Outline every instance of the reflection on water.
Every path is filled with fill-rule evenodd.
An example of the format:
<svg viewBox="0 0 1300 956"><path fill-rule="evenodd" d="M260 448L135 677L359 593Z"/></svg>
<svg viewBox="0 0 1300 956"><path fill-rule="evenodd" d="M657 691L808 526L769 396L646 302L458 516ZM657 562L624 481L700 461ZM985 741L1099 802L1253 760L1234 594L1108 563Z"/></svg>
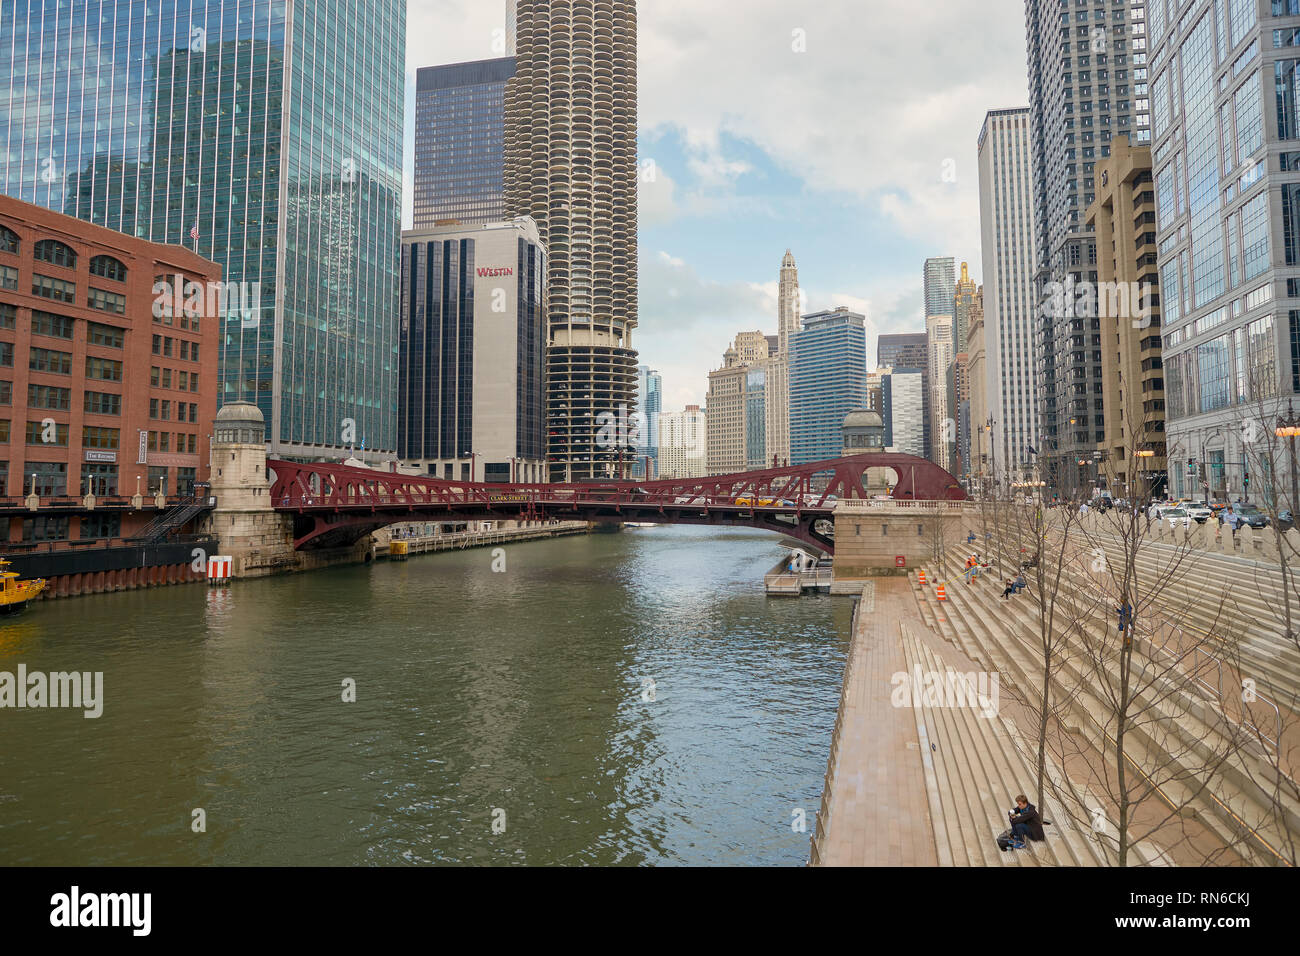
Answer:
<svg viewBox="0 0 1300 956"><path fill-rule="evenodd" d="M77 710L0 710L0 864L508 864L803 864L809 837L790 828L795 807L815 819L846 648L850 605L840 598L766 599L760 580L781 554L776 538L759 532L656 528L510 545L505 573L493 573L490 548L247 582L217 591L194 586L47 602L0 626L0 669L103 671L106 703L98 721ZM206 811L207 833L190 831L195 807ZM342 701L347 679L355 681L356 702Z"/></svg>

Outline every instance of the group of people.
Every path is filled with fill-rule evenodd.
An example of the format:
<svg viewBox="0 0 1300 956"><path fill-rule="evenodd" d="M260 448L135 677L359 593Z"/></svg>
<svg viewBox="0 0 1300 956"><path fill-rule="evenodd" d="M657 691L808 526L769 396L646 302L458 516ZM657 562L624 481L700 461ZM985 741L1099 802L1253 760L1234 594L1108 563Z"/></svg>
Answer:
<svg viewBox="0 0 1300 956"><path fill-rule="evenodd" d="M1023 571L1018 573L1015 579L1007 579L1005 583L1005 588L1002 596L1004 600L1026 588L1027 584Z"/></svg>
<svg viewBox="0 0 1300 956"><path fill-rule="evenodd" d="M978 554L973 554L966 559L965 570L966 583L970 584L974 578L978 576L982 570L989 568L987 562L982 560Z"/></svg>

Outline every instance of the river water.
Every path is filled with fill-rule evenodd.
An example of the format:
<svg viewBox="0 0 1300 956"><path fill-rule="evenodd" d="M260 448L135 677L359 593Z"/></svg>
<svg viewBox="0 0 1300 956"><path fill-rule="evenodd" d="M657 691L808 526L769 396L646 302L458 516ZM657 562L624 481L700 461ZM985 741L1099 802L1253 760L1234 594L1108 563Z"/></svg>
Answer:
<svg viewBox="0 0 1300 956"><path fill-rule="evenodd" d="M103 716L88 720L80 710L0 709L0 865L275 864L803 864L810 834L796 830L799 810L813 829L846 653L851 605L845 598L767 599L760 580L783 551L770 533L665 526L513 544L504 548L504 571L488 548L245 582L212 591L197 585L46 602L0 624L0 671L103 671ZM355 682L355 702L345 702L345 681ZM195 833L196 809L206 828Z"/></svg>

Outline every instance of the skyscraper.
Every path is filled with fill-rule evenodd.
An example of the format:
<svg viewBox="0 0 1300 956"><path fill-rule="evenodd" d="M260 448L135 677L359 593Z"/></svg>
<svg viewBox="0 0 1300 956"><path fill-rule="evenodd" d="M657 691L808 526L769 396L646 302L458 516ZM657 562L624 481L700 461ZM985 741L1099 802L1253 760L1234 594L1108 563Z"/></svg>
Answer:
<svg viewBox="0 0 1300 956"><path fill-rule="evenodd" d="M778 329L776 350L766 364L766 392L767 398L766 457L768 462L787 462L790 454L789 433L789 346L791 337L799 331L800 298L797 267L791 250L787 249L783 258L779 274L778 297Z"/></svg>
<svg viewBox="0 0 1300 956"><path fill-rule="evenodd" d="M197 0L183 5L142 0L90 0L69 5L20 0L0 7L0 63L7 80L7 122L0 126L0 191L150 241L182 245L222 265L224 282L234 283L258 305L221 316L220 401L248 400L262 408L272 454L313 457L355 449L360 456L391 456L396 448L396 362L406 4L397 0L359 0L345 4L288 4L274 0Z"/></svg>
<svg viewBox="0 0 1300 956"><path fill-rule="evenodd" d="M638 368L638 388L637 403L641 419L641 440L636 449L637 461L633 470L638 477L656 478L658 470L658 422L662 407L662 377L659 372L641 364ZM649 458L649 468L647 473L645 460Z"/></svg>
<svg viewBox="0 0 1300 956"><path fill-rule="evenodd" d="M954 319L954 347L957 352L966 352L970 321L969 314L974 302L977 285L970 277L967 261L961 263L960 277L955 286L953 315Z"/></svg>
<svg viewBox="0 0 1300 956"><path fill-rule="evenodd" d="M924 429L922 419L922 403L923 378L921 369L897 367L884 370L882 377L882 417L885 427L886 451L924 457Z"/></svg>
<svg viewBox="0 0 1300 956"><path fill-rule="evenodd" d="M955 286L954 281L955 261L953 257L934 257L925 259L923 285L926 316L953 315Z"/></svg>
<svg viewBox="0 0 1300 956"><path fill-rule="evenodd" d="M1283 503L1291 498L1288 455L1271 462L1259 457L1300 386L1300 111L1297 101L1300 76L1300 2L1238 3L1182 9L1177 4L1148 1L1152 46L1153 161L1156 222L1154 240L1158 263L1171 493L1181 496L1248 496L1266 502L1280 490Z"/></svg>
<svg viewBox="0 0 1300 956"><path fill-rule="evenodd" d="M416 78L413 225L417 229L433 227L438 221L456 220L469 225L503 220L505 212L504 179L504 103L506 82L516 72L513 56L493 59L420 68Z"/></svg>
<svg viewBox="0 0 1300 956"><path fill-rule="evenodd" d="M672 478L702 477L708 474L706 453L707 443L705 414L698 405L687 405L682 412L663 412L659 418L658 443L659 451L660 478Z"/></svg>
<svg viewBox="0 0 1300 956"><path fill-rule="evenodd" d="M403 235L402 288L399 359L399 457L440 478L495 482L544 480L543 286L546 262L534 223L525 217L514 221L407 231Z"/></svg>
<svg viewBox="0 0 1300 956"><path fill-rule="evenodd" d="M637 15L635 0L577 0L555 4L545 0L510 0L507 18L517 73L506 84L506 215L534 217L549 255L547 360L549 460L554 481L612 476L630 464L634 450L624 441L599 441L599 417L634 412L637 358L630 339L637 322Z"/></svg>
<svg viewBox="0 0 1300 956"><path fill-rule="evenodd" d="M1036 301L1050 300L1052 284L1097 282L1094 235L1087 230L1084 213L1095 197L1094 164L1109 155L1111 137L1128 133L1136 145L1150 142L1146 18L1144 0L1078 0L1067 9L1059 0L1026 0L1027 60L1029 67L1031 168L1035 222ZM1100 334L1096 318L1062 314L1062 309L1044 308L1039 315L1035 347L1037 401L1047 479L1067 489L1076 486L1078 476L1071 471L1077 458L1091 454L1102 437ZM988 286L992 278L986 269L983 279Z"/></svg>
<svg viewBox="0 0 1300 956"><path fill-rule="evenodd" d="M1039 450L1034 339L1036 324L1034 217L1029 110L1022 108L989 111L978 138L983 286L983 349L972 349L971 391L983 390L983 399L972 401L972 407L993 419L992 432L985 432L974 453L990 456L989 467L996 463L998 477L1005 477L1010 469L1031 467L1029 446ZM987 417L972 422L972 429L986 428ZM987 446L990 440L998 443L995 450Z"/></svg>
<svg viewBox="0 0 1300 956"><path fill-rule="evenodd" d="M931 383L929 371L930 361L928 337L926 333L894 333L879 335L877 345L878 351L877 366L885 367L920 369L922 377L921 399L923 404L919 412L922 428L922 450L916 453L921 457L929 457L931 450Z"/></svg>
<svg viewBox="0 0 1300 956"><path fill-rule="evenodd" d="M955 418L949 415L948 387L948 371L955 353L953 339L953 317L949 315L932 315L927 318L928 362L927 368L930 393L930 432L931 439L930 460L944 469L951 468L950 455L956 436Z"/></svg>
<svg viewBox="0 0 1300 956"><path fill-rule="evenodd" d="M790 365L790 432L792 465L838 457L842 450L842 428L845 417L851 412L867 407L866 372L866 338L865 317L844 307L804 316L801 330L792 338Z"/></svg>

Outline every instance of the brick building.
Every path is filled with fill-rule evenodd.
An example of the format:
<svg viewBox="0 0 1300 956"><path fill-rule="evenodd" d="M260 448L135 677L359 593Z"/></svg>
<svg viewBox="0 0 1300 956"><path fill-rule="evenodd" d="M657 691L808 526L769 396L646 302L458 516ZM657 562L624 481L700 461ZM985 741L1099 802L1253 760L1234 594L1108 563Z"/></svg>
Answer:
<svg viewBox="0 0 1300 956"><path fill-rule="evenodd" d="M0 195L0 489L11 507L33 492L41 499L39 511L9 517L8 541L52 541L123 537L150 518L122 501L136 494L182 496L207 477L211 425L216 411L218 322L229 291L220 286L221 267L183 248L151 243ZM58 511L58 506L94 492L101 508Z"/></svg>

